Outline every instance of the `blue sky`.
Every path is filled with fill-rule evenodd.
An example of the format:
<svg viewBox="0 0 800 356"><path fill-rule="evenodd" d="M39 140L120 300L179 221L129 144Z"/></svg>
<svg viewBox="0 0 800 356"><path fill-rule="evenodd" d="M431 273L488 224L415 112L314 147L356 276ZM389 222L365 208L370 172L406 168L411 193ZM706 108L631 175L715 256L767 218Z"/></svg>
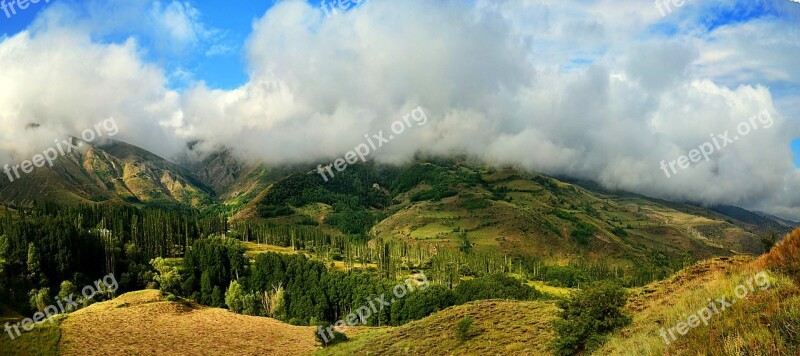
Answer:
<svg viewBox="0 0 800 356"><path fill-rule="evenodd" d="M210 86L223 89L235 88L247 82L247 69L243 60L241 48L251 31L251 22L260 17L274 4L275 0L245 0L241 1L193 1L188 3L200 12L198 20L207 26L222 32L221 36L216 43L231 49L224 54L207 55L209 44L194 48L192 52L166 56L162 53L153 52L149 60L162 63L169 70L181 69L192 72L194 78L203 80ZM75 0L50 0L49 4L42 0L37 4L31 4L26 10L19 10L8 19L4 12L0 12L0 34L10 36L26 29L34 20L37 15L49 6L59 3L76 4ZM153 43L147 34L139 33L135 31L122 31L100 37L98 41L115 42L123 41L130 36L136 37L145 48ZM173 83L177 88L186 84L177 78Z"/></svg>

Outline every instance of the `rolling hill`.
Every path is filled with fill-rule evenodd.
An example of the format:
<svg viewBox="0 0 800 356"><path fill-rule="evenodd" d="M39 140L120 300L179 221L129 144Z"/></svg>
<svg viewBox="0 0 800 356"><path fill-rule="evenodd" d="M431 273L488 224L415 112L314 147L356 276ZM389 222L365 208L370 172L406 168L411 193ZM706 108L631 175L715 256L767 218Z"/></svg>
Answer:
<svg viewBox="0 0 800 356"><path fill-rule="evenodd" d="M0 354L66 355L107 354L169 354L173 355L224 354L251 354L290 355L311 354L318 348L313 337L314 328L289 325L273 319L238 315L223 309L205 307L192 302L164 300L157 290L145 290L122 295L110 301L95 304L65 316L60 316L56 327L45 323L14 341L4 340L0 345Z"/></svg>

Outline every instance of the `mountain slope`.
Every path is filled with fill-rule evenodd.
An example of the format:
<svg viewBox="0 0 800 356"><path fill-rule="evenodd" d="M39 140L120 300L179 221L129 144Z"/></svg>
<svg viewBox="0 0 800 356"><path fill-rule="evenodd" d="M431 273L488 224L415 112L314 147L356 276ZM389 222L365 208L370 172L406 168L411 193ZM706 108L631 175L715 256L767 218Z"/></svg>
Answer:
<svg viewBox="0 0 800 356"><path fill-rule="evenodd" d="M553 302L482 300L446 309L419 320L397 327L363 329L348 333L349 341L321 350L318 355L443 355L447 354L520 355L541 355L548 354L548 343L555 336L550 323L557 318L558 309ZM475 319L470 339L461 343L456 337L456 322L470 315Z"/></svg>
<svg viewBox="0 0 800 356"><path fill-rule="evenodd" d="M326 183L314 172L292 175L277 180L246 205L237 216L238 221L268 220L280 224L311 224L333 234L359 234L384 241L400 241L437 248L459 249L468 244L471 249L564 264L568 262L581 260L623 268L631 268L649 276L664 276L692 262L718 256L762 253L763 249L759 236L762 232L783 227L773 220L739 209L739 214L731 216L696 206L665 201L623 192L611 192L562 181L539 174L529 173L510 167L497 169L455 159L413 163L403 166L353 165Z"/></svg>
<svg viewBox="0 0 800 356"><path fill-rule="evenodd" d="M154 206L178 206L203 207L214 202L210 190L186 170L166 160L138 147L117 141L103 146L96 146L80 141L81 148L57 159L53 167L36 168L33 172L11 182L7 179L0 180L0 200L7 204L24 206L40 200L52 201L65 204L92 203L119 203L144 204Z"/></svg>

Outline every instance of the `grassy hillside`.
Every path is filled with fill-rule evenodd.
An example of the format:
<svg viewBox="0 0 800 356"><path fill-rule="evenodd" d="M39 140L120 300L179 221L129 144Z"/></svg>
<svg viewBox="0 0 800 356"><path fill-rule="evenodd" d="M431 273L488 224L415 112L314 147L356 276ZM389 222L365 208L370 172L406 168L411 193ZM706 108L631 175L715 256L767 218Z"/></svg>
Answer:
<svg viewBox="0 0 800 356"><path fill-rule="evenodd" d="M539 355L547 353L547 344L553 336L549 323L556 318L558 309L550 302L517 302L489 300L474 302L446 309L421 320L415 321L400 327L390 328L362 329L351 333L350 341L319 351L319 355L410 355L478 354ZM471 329L469 341L460 341L456 336L456 322L470 315L475 321Z"/></svg>
<svg viewBox="0 0 800 356"><path fill-rule="evenodd" d="M664 281L651 284L637 291L628 306L634 317L633 324L614 335L599 353L614 355L709 354L754 354L793 355L800 354L800 288L797 277L800 264L796 253L800 247L800 231L795 231L787 240L757 261L743 258L733 259L724 258L707 261L687 269ZM687 320L710 303L709 299L716 300L724 295L731 305L710 318L708 325L701 324L682 336L678 334L674 341L661 335L662 328L667 329ZM769 284L759 285L751 281L762 272L769 278ZM758 285L741 298L743 286Z"/></svg>
<svg viewBox="0 0 800 356"><path fill-rule="evenodd" d="M719 256L762 253L763 249L758 234L778 223L764 218L743 222L717 212L690 205L667 202L627 193L615 193L568 183L542 175L523 172L513 168L496 169L454 161L420 162L401 167L390 167L375 165L353 165L326 183L316 173L296 174L277 180L242 208L236 216L235 221L269 221L280 224L316 226L327 234L338 235L354 234L384 241L402 241L429 247L455 249L468 243L473 250L563 264L572 261L586 261L627 269L637 269L640 273L662 277L693 262Z"/></svg>
<svg viewBox="0 0 800 356"><path fill-rule="evenodd" d="M352 328L346 332L350 340L322 350L314 340L314 327L291 326L273 319L238 315L225 310L205 307L189 302L166 302L154 289L126 294L111 301L96 304L59 319L56 326L44 325L14 341L0 343L0 354L100 354L119 353L160 354L306 354L337 355L476 354L543 355L552 354L548 346L555 336L552 322L558 318L559 309L554 301L517 301L483 300L449 308L399 327ZM790 355L800 353L800 288L798 282L800 235L799 229L761 258L742 257L709 259L685 269L667 279L631 290L626 310L633 316L633 323L610 336L598 355L686 355L761 354ZM707 326L702 323L666 343L660 330L677 326L723 295L731 305L710 316ZM458 323L467 317L475 318L466 340L458 339L456 331ZM737 287L752 285L747 295L737 296ZM754 283L754 278L759 275L767 278Z"/></svg>
<svg viewBox="0 0 800 356"><path fill-rule="evenodd" d="M60 353L66 355L105 354L160 354L183 355L212 354L263 354L286 355L309 354L316 349L313 333L314 328L293 326L271 319L238 315L222 309L210 308L187 302L165 302L158 291L146 290L127 294L110 301L96 304L71 314L61 325Z"/></svg>

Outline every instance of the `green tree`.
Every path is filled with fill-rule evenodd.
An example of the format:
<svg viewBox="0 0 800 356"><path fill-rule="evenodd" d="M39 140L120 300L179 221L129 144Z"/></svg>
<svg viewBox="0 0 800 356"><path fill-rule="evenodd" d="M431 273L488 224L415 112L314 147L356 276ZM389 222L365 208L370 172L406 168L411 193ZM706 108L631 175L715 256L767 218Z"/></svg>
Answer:
<svg viewBox="0 0 800 356"><path fill-rule="evenodd" d="M275 290L274 296L271 300L272 304L271 307L272 313L272 317L276 319L282 320L286 320L287 318L286 298L284 289L282 286L278 286Z"/></svg>
<svg viewBox="0 0 800 356"><path fill-rule="evenodd" d="M774 247L778 240L778 233L775 231L771 231L766 235L761 237L761 242L765 252L766 253L768 252Z"/></svg>
<svg viewBox="0 0 800 356"><path fill-rule="evenodd" d="M27 263L28 277L31 282L36 286L44 286L48 284L41 269L41 257L39 251L32 242L28 244Z"/></svg>
<svg viewBox="0 0 800 356"><path fill-rule="evenodd" d="M31 290L30 295L30 301L31 307L34 311L41 312L48 306L53 305L54 301L50 294L50 289L46 287L38 290Z"/></svg>
<svg viewBox="0 0 800 356"><path fill-rule="evenodd" d="M604 342L608 333L630 324L632 318L624 313L623 308L627 300L627 293L621 286L608 281L594 283L574 293L567 299L561 301L557 304L562 310L561 319L556 321L554 325L557 336L551 345L556 355L576 355L590 352L600 347Z"/></svg>
<svg viewBox="0 0 800 356"><path fill-rule="evenodd" d="M151 260L151 264L158 273L154 278L159 285L159 288L161 292L168 295L170 294L178 296L183 295L182 278L177 268L169 266L167 262L161 257Z"/></svg>
<svg viewBox="0 0 800 356"><path fill-rule="evenodd" d="M244 309L244 301L245 291L237 281L232 281L225 295L225 303L232 312L239 313L243 313Z"/></svg>
<svg viewBox="0 0 800 356"><path fill-rule="evenodd" d="M58 298L62 301L70 298L74 299L78 293L77 289L72 282L68 281L63 281L60 286L60 290L58 294Z"/></svg>
<svg viewBox="0 0 800 356"><path fill-rule="evenodd" d="M468 316L459 320L456 325L456 338L462 342L466 341L471 338L472 328L474 321L474 317Z"/></svg>
<svg viewBox="0 0 800 356"><path fill-rule="evenodd" d="M213 286L211 306L220 308L224 306L224 296L219 286Z"/></svg>

